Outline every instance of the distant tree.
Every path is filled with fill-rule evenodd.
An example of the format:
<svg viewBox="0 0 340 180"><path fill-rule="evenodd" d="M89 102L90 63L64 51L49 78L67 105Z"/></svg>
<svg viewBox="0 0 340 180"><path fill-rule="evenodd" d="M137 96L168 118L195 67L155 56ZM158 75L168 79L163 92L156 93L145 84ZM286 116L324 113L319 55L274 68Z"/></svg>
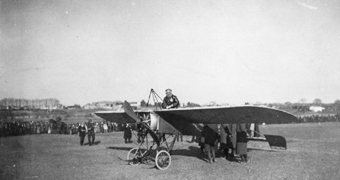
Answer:
<svg viewBox="0 0 340 180"><path fill-rule="evenodd" d="M5 98L0 100L0 105L8 107L13 107L21 109L27 108L30 109L39 109L43 108L48 109L54 108L55 109L59 107L60 107L61 104L60 104L59 100L55 99L37 99L33 100L21 99L7 98Z"/></svg>
<svg viewBox="0 0 340 180"><path fill-rule="evenodd" d="M340 100L338 99L339 100L335 100L335 103L334 101L332 108L333 106L334 111L337 111L335 112L340 113Z"/></svg>
<svg viewBox="0 0 340 180"><path fill-rule="evenodd" d="M340 105L340 100L338 99L336 100L335 100L334 104L336 104Z"/></svg>
<svg viewBox="0 0 340 180"><path fill-rule="evenodd" d="M305 98L302 98L302 100L301 98L299 102L302 104L305 104L307 101Z"/></svg>
<svg viewBox="0 0 340 180"><path fill-rule="evenodd" d="M162 107L162 102L154 102L156 103L152 104L151 103L147 106L152 107L156 107L157 108Z"/></svg>
<svg viewBox="0 0 340 180"><path fill-rule="evenodd" d="M209 106L216 106L217 103L215 101L211 101L209 104Z"/></svg>
<svg viewBox="0 0 340 180"><path fill-rule="evenodd" d="M255 101L257 102L254 104L258 105L262 105L263 103L259 101Z"/></svg>
<svg viewBox="0 0 340 180"><path fill-rule="evenodd" d="M290 102L285 102L285 104L284 104L287 109L292 109L293 108L293 104Z"/></svg>
<svg viewBox="0 0 340 180"><path fill-rule="evenodd" d="M313 101L313 104L317 105L321 105L322 103L321 99L317 98Z"/></svg>
<svg viewBox="0 0 340 180"><path fill-rule="evenodd" d="M141 102L141 107L146 107L146 103L143 99Z"/></svg>
<svg viewBox="0 0 340 180"><path fill-rule="evenodd" d="M200 107L200 105L195 103L189 102L187 103L187 107Z"/></svg>
<svg viewBox="0 0 340 180"><path fill-rule="evenodd" d="M289 106L293 104L290 102L285 102L285 105Z"/></svg>
<svg viewBox="0 0 340 180"><path fill-rule="evenodd" d="M296 109L301 112L305 112L309 110L309 107L307 105L307 100L305 98L301 98L303 99L300 99L299 103L297 105ZM294 107L293 109L295 109Z"/></svg>

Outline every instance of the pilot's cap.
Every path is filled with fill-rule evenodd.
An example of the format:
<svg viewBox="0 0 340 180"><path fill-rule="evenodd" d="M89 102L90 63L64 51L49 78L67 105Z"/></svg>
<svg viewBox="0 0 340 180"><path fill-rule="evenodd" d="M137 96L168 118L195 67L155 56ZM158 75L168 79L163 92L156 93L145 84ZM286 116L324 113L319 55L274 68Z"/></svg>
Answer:
<svg viewBox="0 0 340 180"><path fill-rule="evenodd" d="M93 121L91 120L90 118L88 121L89 123Z"/></svg>

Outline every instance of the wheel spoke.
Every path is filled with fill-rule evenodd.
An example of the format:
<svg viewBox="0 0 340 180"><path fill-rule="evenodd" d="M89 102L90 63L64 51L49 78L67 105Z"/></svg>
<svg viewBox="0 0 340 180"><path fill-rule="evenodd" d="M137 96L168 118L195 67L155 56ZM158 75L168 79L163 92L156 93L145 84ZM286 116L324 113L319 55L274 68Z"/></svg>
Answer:
<svg viewBox="0 0 340 180"><path fill-rule="evenodd" d="M169 153L165 150L161 150L158 154L157 152L156 159L156 166L159 168L157 169L163 170L167 169L171 164L171 158Z"/></svg>
<svg viewBox="0 0 340 180"><path fill-rule="evenodd" d="M132 165L136 165L140 164L142 156L142 151L139 149L134 148L132 149L128 152L127 158L128 164Z"/></svg>

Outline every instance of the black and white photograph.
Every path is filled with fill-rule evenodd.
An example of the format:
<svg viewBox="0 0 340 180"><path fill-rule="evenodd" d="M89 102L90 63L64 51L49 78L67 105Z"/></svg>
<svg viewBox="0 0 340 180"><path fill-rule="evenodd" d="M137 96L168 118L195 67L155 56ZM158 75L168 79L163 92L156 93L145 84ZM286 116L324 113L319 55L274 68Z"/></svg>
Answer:
<svg viewBox="0 0 340 180"><path fill-rule="evenodd" d="M209 179L254 180L340 180L340 0L0 0L0 180L137 180L205 180Z"/></svg>

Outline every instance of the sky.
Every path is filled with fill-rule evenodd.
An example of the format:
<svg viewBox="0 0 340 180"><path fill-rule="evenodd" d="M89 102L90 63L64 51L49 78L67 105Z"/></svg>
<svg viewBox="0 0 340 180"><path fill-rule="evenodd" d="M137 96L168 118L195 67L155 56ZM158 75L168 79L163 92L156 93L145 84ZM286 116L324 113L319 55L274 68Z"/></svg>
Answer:
<svg viewBox="0 0 340 180"><path fill-rule="evenodd" d="M202 104L214 101L220 103L239 104L260 102L264 103L277 102L298 102L303 98L310 102L319 97L324 102L333 102L340 97L340 0L247 0L243 1L199 0L178 1L174 0L103 0L99 1L87 0L1 0L0 21L1 40L0 63L0 98L22 98L31 99L58 98L63 105L83 104L106 100L110 101L119 100L138 101L147 100L151 87L162 97L166 95L164 90L170 87L182 103L193 102Z"/></svg>

